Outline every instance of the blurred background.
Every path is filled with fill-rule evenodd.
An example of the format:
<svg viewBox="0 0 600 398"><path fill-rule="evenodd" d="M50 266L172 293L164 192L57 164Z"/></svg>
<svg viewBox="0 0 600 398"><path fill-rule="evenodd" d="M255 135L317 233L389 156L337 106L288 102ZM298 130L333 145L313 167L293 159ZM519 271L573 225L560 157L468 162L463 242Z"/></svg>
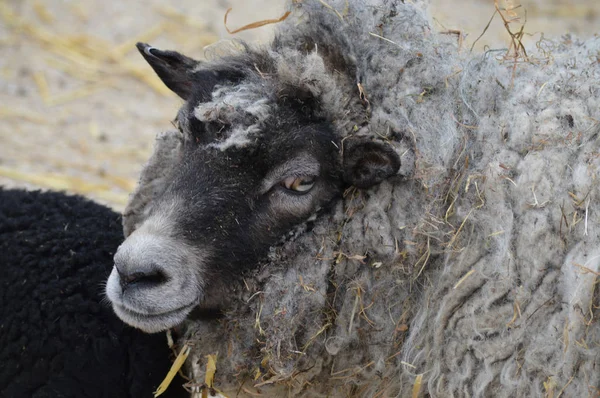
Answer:
<svg viewBox="0 0 600 398"><path fill-rule="evenodd" d="M226 24L231 30L259 20L278 18L283 14L285 0L127 0L0 0L0 186L63 190L88 196L119 211L123 209L129 194L134 188L140 169L151 153L154 137L158 132L171 128L170 123L182 101L166 89L138 54L133 44L143 40L161 49L176 49L199 60L219 41L240 38L256 43L269 40L273 25L247 31L231 36L225 29L223 18L228 7L233 7ZM582 38L600 33L600 0L496 0L430 0L436 30L460 35L462 51L468 51L477 38L476 49L506 47L510 39L502 20L496 12L496 4L505 19L511 21L510 28L515 33L525 23L523 43L532 47L541 37L558 38L569 31Z"/></svg>

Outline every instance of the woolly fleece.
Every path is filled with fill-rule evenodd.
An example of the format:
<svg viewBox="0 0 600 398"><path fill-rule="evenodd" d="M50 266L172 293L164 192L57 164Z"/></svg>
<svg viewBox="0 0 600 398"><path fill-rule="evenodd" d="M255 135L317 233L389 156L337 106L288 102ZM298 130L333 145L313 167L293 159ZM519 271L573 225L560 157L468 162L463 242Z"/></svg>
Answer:
<svg viewBox="0 0 600 398"><path fill-rule="evenodd" d="M113 254L123 238L120 226L120 216L107 208L80 197L61 194L0 189L0 344L0 398L79 398L83 397L132 398L150 397L170 368L170 353L164 335L148 335L123 324L113 313L103 297L103 285L112 267ZM177 385L177 379L165 396L181 397L190 395Z"/></svg>

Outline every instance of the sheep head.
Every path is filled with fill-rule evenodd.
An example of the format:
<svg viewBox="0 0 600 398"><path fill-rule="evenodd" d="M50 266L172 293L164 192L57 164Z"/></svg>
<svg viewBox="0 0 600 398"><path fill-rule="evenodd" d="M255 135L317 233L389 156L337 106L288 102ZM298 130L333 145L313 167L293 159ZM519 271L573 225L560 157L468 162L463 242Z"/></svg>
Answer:
<svg viewBox="0 0 600 398"><path fill-rule="evenodd" d="M165 330L182 322L195 307L217 310L227 304L225 290L248 269L254 267L287 232L329 206L350 184L360 188L368 188L397 173L400 166L399 156L385 142L343 132L340 120L353 121L346 113L356 101L361 115L365 109L355 84L345 86L339 82L355 81L355 76L341 75L328 63L327 52L322 56L316 53L277 49L259 51L246 48L238 54L209 63L201 63L173 51L162 51L140 42L138 49L165 84L185 101L176 118L179 131L161 136L154 156L142 176L138 190L124 215L126 240L118 249L106 291L116 313L127 323L148 332ZM345 91L344 87L351 87L357 93ZM351 122L354 132L361 126Z"/></svg>

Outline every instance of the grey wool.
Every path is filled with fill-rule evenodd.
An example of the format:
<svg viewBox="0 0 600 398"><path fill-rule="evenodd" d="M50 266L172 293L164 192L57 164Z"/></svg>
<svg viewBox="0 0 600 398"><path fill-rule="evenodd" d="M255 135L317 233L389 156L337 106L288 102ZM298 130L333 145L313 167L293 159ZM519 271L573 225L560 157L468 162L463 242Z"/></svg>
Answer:
<svg viewBox="0 0 600 398"><path fill-rule="evenodd" d="M416 390L434 397L491 397L587 396L600 392L600 291L598 284L600 269L600 36L581 42L568 36L531 52L517 64L502 57L505 52L470 53L433 29L423 1L353 0L306 0L290 3L291 16L279 25L274 43L265 50L276 63L279 82L306 89L319 99L321 111L342 139L358 135L388 141L402 158L399 174L366 191L350 187L332 209L299 226L271 251L267 259L224 293L231 301L222 319L186 321L180 343L188 342L193 348L186 372L199 384L203 383L207 354L218 354L215 388L231 396L260 392L266 396L329 397L333 396L406 397ZM276 111L259 77L253 83L216 87L211 99L193 111L200 120L220 119L237 127L217 145L251 146L264 118ZM182 138L176 131L161 136L125 215L126 230L143 217L144 203L151 201ZM339 61L340 68L332 71L324 66Z"/></svg>

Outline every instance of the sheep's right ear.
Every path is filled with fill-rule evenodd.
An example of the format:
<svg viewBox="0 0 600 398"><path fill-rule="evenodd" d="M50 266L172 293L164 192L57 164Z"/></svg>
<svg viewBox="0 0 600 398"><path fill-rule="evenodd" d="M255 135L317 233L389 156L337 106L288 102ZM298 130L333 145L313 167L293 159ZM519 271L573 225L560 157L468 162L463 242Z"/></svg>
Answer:
<svg viewBox="0 0 600 398"><path fill-rule="evenodd" d="M367 139L351 138L344 142L343 165L343 177L345 182L358 188L365 189L380 183L384 180L396 174L401 166L400 156L386 143L373 141Z"/></svg>
<svg viewBox="0 0 600 398"><path fill-rule="evenodd" d="M174 51L163 51L153 47L145 43L137 43L136 46L141 54L154 70L159 77L165 84L170 89L185 100L189 100L194 88L194 81L193 72L200 62Z"/></svg>

